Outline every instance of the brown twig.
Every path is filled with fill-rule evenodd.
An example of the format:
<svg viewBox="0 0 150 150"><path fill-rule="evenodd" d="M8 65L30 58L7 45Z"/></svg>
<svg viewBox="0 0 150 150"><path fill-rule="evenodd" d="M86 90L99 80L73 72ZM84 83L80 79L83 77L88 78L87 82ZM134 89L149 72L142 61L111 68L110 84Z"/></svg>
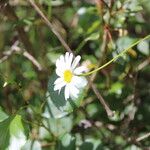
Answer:
<svg viewBox="0 0 150 150"><path fill-rule="evenodd" d="M8 59L12 54L17 53L22 53L22 55L32 62L33 65L36 66L39 71L41 71L43 68L42 67L38 62L30 53L26 51L21 49L21 48L16 45L18 45L18 41L14 43L10 50L4 53L4 56L0 59L0 63L2 63Z"/></svg>
<svg viewBox="0 0 150 150"><path fill-rule="evenodd" d="M136 142L139 142L149 137L150 137L150 132L136 139Z"/></svg>
<svg viewBox="0 0 150 150"><path fill-rule="evenodd" d="M111 110L106 102L96 87L93 83L97 76L98 71L97 73L96 71L96 73L92 75L91 80L90 79L88 80L90 84L88 85L91 86L92 89L95 94L103 106L106 111L106 112L108 116L108 117L112 117L114 114L115 113ZM104 59L104 53L105 55L107 48L106 50L107 44L107 37L108 39L107 31L104 26L104 32L103 37L102 44L100 48L101 51L98 64L99 67L102 63ZM100 3L102 6L102 3L98 0L96 2L98 9L99 9L100 5L99 7ZM103 13L103 11L100 12Z"/></svg>
<svg viewBox="0 0 150 150"><path fill-rule="evenodd" d="M2 63L8 59L8 58L16 51L12 48L8 51L4 52L4 56L1 58L0 59L0 63ZM12 47L15 46L18 44L18 41L14 43Z"/></svg>
<svg viewBox="0 0 150 150"><path fill-rule="evenodd" d="M89 80L90 85L92 88L92 89L99 100L103 106L106 111L106 112L108 116L108 117L112 117L114 114L114 112L110 109L108 105L102 96L99 92L95 85L91 82Z"/></svg>
<svg viewBox="0 0 150 150"><path fill-rule="evenodd" d="M28 0L32 6L36 11L43 19L47 25L56 36L64 47L68 52L73 53L73 52L65 41L62 37L57 31L53 25L52 24L47 18L37 5L35 4L34 0Z"/></svg>
<svg viewBox="0 0 150 150"><path fill-rule="evenodd" d="M57 144L54 142L50 143L43 143L42 142L41 147L46 148L46 147L55 146Z"/></svg>
<svg viewBox="0 0 150 150"><path fill-rule="evenodd" d="M29 60L36 66L39 71L43 70L42 66L38 63L38 62L31 54L26 51L23 51L23 56L27 58Z"/></svg>
<svg viewBox="0 0 150 150"><path fill-rule="evenodd" d="M103 0L101 0L108 9L110 9L109 5Z"/></svg>
<svg viewBox="0 0 150 150"><path fill-rule="evenodd" d="M140 71L141 70L145 67L150 64L150 57L147 58L147 59L142 62L142 63L137 66L136 71Z"/></svg>
<svg viewBox="0 0 150 150"><path fill-rule="evenodd" d="M91 87L93 91L99 100L106 111L106 112L108 116L108 117L112 117L114 114L115 113L111 110L106 102L96 87L93 83L97 76L98 72L96 72L96 73L92 75L91 79L88 78L89 86L88 85L87 91L88 91L90 87ZM101 52L100 55L98 63L98 65L99 67L102 63L105 57L104 56L106 53L107 47L106 49L107 45L108 31L107 32L106 28L104 24L104 32L103 36L102 45L100 47ZM99 0L95 0L97 7L98 10L100 14L100 18L103 13L101 6L102 8L102 2ZM102 20L103 24L105 23Z"/></svg>

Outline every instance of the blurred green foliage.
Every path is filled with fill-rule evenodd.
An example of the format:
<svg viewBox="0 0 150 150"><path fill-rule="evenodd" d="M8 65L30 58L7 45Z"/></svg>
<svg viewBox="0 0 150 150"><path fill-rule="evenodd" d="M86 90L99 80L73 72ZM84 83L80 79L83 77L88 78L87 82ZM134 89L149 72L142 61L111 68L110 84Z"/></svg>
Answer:
<svg viewBox="0 0 150 150"><path fill-rule="evenodd" d="M73 150L77 149L82 150L146 150L150 148L150 138L148 137L139 141L136 139L150 132L150 65L150 57L149 40L146 40L129 50L128 53L105 68L98 72L94 83L115 114L113 117L108 117L103 107L94 93L91 89L82 91L78 100L66 102L62 95L57 95L57 92L53 93L53 86L55 67L55 61L60 55L65 53L65 50L57 38L47 26L27 0L1 0L0 3L0 149L5 150L47 150L51 149L62 150ZM93 69L107 62L138 39L142 38L150 33L150 0L59 0L36 0L37 4L51 22L55 28L72 49L76 55L81 55L83 64L87 65L89 69ZM33 61L29 59L32 56L42 67L41 71ZM13 51L16 42L20 50ZM28 56L23 52L28 52ZM106 33L106 39L103 38Z"/></svg>

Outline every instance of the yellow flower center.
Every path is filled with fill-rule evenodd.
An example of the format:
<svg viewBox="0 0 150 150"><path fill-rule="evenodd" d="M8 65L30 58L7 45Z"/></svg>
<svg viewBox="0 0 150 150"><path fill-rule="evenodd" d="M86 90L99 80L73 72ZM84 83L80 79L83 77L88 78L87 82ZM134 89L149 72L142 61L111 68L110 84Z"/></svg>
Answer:
<svg viewBox="0 0 150 150"><path fill-rule="evenodd" d="M64 73L64 80L68 83L70 83L73 76L72 72L69 70L65 70Z"/></svg>

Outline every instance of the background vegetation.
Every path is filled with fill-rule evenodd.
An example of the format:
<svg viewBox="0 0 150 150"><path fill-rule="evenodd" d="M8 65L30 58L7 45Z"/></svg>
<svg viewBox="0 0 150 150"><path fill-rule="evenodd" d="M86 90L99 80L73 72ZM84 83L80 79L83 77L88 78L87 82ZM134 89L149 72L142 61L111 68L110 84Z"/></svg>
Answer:
<svg viewBox="0 0 150 150"><path fill-rule="evenodd" d="M123 50L139 39L144 37L150 33L150 0L38 0L34 1L30 0L0 0L0 149L19 150L47 150L51 149L64 150L72 150L76 149L85 150L148 150L150 147L150 95L150 60L149 41L145 40L129 50L127 54L117 60L95 74L89 76L89 84L84 91L81 92L79 99L75 101L75 106L63 101L65 100L53 91L53 84L56 59L67 51L71 51L76 55L81 55L82 59L82 64L88 66L90 71L104 64L114 57ZM43 12L47 18L42 18ZM105 103L101 104L102 100Z"/></svg>

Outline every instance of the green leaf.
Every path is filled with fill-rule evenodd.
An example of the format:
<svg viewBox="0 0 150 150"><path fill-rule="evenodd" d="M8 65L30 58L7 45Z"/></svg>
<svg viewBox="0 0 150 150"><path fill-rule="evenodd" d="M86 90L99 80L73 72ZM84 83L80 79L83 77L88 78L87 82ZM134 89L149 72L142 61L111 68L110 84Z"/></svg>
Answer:
<svg viewBox="0 0 150 150"><path fill-rule="evenodd" d="M48 59L49 59L52 64L55 64L57 59L60 57L61 53L52 52L48 52L50 53L46 53L48 54L46 55Z"/></svg>
<svg viewBox="0 0 150 150"><path fill-rule="evenodd" d="M28 140L25 145L20 149L23 150L42 150L40 142L36 140L35 141L29 140Z"/></svg>
<svg viewBox="0 0 150 150"><path fill-rule="evenodd" d="M144 41L140 42L137 46L138 50L143 54L147 56L150 54L149 47L149 45L147 41Z"/></svg>
<svg viewBox="0 0 150 150"><path fill-rule="evenodd" d="M48 132L50 131L47 131L44 127L40 127L39 130L39 138L41 139L45 139L46 141L46 139L50 140L52 137L52 135Z"/></svg>
<svg viewBox="0 0 150 150"><path fill-rule="evenodd" d="M93 143L89 142L85 142L80 146L80 150L93 150Z"/></svg>
<svg viewBox="0 0 150 150"><path fill-rule="evenodd" d="M114 111L114 115L111 117L109 117L110 120L115 121L120 121L122 119L119 113L119 111Z"/></svg>
<svg viewBox="0 0 150 150"><path fill-rule="evenodd" d="M96 114L99 110L98 106L96 105L98 104L92 103L90 105L89 103L87 107L86 108L87 112L90 117L93 117L95 114L96 116Z"/></svg>
<svg viewBox="0 0 150 150"><path fill-rule="evenodd" d="M115 82L117 83L113 83L109 91L110 94L114 93L120 95L122 93L122 89L124 85L120 82Z"/></svg>
<svg viewBox="0 0 150 150"><path fill-rule="evenodd" d="M98 21L94 21L92 25L88 28L87 34L89 34L93 32L97 29L99 28L100 24L100 22Z"/></svg>
<svg viewBox="0 0 150 150"><path fill-rule="evenodd" d="M23 22L27 25L32 25L33 23L33 18L29 19L23 19Z"/></svg>
<svg viewBox="0 0 150 150"><path fill-rule="evenodd" d="M2 122L0 122L0 149L6 149L8 147L9 143L10 135L9 130L9 126L12 119L12 117L8 117L10 118L6 119Z"/></svg>
<svg viewBox="0 0 150 150"><path fill-rule="evenodd" d="M0 109L0 122L6 119L8 116L7 114L3 112L1 106Z"/></svg>
<svg viewBox="0 0 150 150"><path fill-rule="evenodd" d="M99 37L99 32L95 32L97 33L93 33L85 39L86 42L89 41L97 40Z"/></svg>
<svg viewBox="0 0 150 150"><path fill-rule="evenodd" d="M137 12L142 10L143 9L142 6L139 5L139 1L137 0L130 0L123 6L128 10L130 11L128 12Z"/></svg>
<svg viewBox="0 0 150 150"><path fill-rule="evenodd" d="M26 137L24 133L24 127L21 120L21 116L19 115L13 115L1 122L0 123L0 149L6 149L6 148L10 150L12 149L13 150L13 149L17 150L21 150L19 149L24 145L26 141Z"/></svg>
<svg viewBox="0 0 150 150"><path fill-rule="evenodd" d="M45 110L43 114L44 117L51 118L59 118L63 117L71 112L75 109L79 107L81 104L85 94L83 89L80 90L79 96L78 98L73 100L70 97L66 102L64 95L64 90L63 88L59 95L58 92L59 91L54 91L54 82L57 78L56 74L53 74L50 78L49 82L48 83L47 101L47 106L46 104Z"/></svg>
<svg viewBox="0 0 150 150"><path fill-rule="evenodd" d="M117 51L116 49L113 53L113 57L115 57L115 56L119 54L117 53L119 53L123 52L121 51L125 49L135 42L135 39L131 38L127 36L125 36L120 38L116 41ZM126 59L126 55L123 55L123 58Z"/></svg>
<svg viewBox="0 0 150 150"><path fill-rule="evenodd" d="M101 141L99 140L93 139L89 138L91 139L86 139L85 142L84 141L80 147L80 150L96 150L103 149L101 145Z"/></svg>
<svg viewBox="0 0 150 150"><path fill-rule="evenodd" d="M116 43L117 44L117 48L118 52L119 52L124 49L128 47L135 42L135 39L131 38L127 36L125 36L120 38L119 38Z"/></svg>
<svg viewBox="0 0 150 150"><path fill-rule="evenodd" d="M143 150L141 148L136 145L133 144L128 146L124 149L127 150Z"/></svg>
<svg viewBox="0 0 150 150"><path fill-rule="evenodd" d="M64 118L60 118L58 119L52 118L48 119L45 125L48 127L53 134L54 135L56 136L54 137L59 137L65 134L66 133L71 131L73 123L72 122L72 118L70 117L62 117Z"/></svg>
<svg viewBox="0 0 150 150"><path fill-rule="evenodd" d="M68 133L64 135L63 135L60 140L57 146L57 150L75 150L76 149L75 145L76 139L75 141L75 137L73 137L69 134Z"/></svg>
<svg viewBox="0 0 150 150"><path fill-rule="evenodd" d="M96 32L91 34L81 42L76 50L76 52L78 52L79 54L79 52L88 41L93 41L98 39L99 37L99 32Z"/></svg>

